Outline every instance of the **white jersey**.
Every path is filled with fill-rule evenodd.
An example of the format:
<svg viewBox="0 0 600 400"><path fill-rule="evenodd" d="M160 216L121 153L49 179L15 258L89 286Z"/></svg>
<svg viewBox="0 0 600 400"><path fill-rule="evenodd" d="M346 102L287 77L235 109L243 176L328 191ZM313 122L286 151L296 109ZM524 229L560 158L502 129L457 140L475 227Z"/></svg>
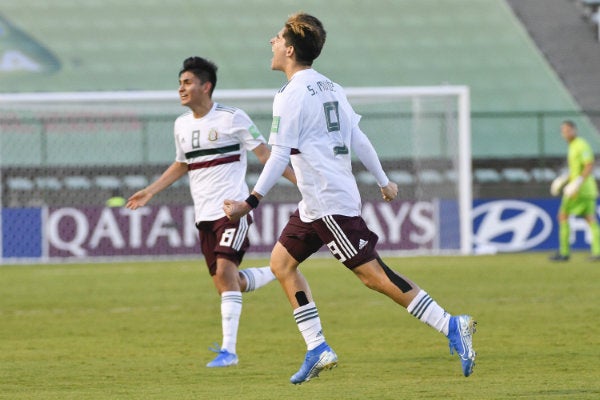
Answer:
<svg viewBox="0 0 600 400"><path fill-rule="evenodd" d="M174 134L176 146L176 162L188 163L188 172L191 194L194 202L196 222L216 220L226 216L222 208L224 199L243 200L250 194L245 180L247 168L247 153L266 141L247 114L243 110L214 103L212 108L203 118L194 118L193 113L188 111L177 118L174 125Z"/></svg>
<svg viewBox="0 0 600 400"><path fill-rule="evenodd" d="M273 107L273 123L269 143L291 148L291 163L294 169L302 199L299 205L300 216L303 221L308 222L330 215L359 216L361 211L361 200L356 181L352 173L351 156L352 133L360 121L360 116L355 113L348 101L342 87L311 68L295 73L288 83L275 95Z"/></svg>

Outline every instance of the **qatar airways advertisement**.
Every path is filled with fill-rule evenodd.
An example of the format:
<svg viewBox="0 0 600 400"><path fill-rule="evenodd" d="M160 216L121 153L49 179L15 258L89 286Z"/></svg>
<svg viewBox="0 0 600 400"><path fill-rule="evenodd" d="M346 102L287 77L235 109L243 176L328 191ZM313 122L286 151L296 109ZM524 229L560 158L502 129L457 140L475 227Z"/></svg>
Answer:
<svg viewBox="0 0 600 400"><path fill-rule="evenodd" d="M200 255L198 232L194 222L194 211L192 206L164 206L145 207L134 211L124 208L96 207L84 207L4 209L2 215L2 229L3 233L2 252L4 259L19 258L70 258L148 256ZM441 245L439 237L439 203L430 201L408 202L367 202L363 204L362 215L369 226L379 237L378 250L405 250L434 249ZM247 253L264 254L270 253L289 217L298 208L296 203L265 203L253 212L253 221L249 234L251 246Z"/></svg>

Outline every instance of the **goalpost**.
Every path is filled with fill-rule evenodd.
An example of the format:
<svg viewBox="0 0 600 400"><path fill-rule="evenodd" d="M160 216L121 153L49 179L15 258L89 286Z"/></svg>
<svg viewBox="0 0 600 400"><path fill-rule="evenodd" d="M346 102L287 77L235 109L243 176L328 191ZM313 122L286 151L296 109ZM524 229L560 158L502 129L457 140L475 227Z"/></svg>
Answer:
<svg viewBox="0 0 600 400"><path fill-rule="evenodd" d="M397 106L407 100L406 109L412 124L411 133L415 143L412 147L412 158L417 169L425 167L428 162L446 161L451 169L446 171L445 178L451 181L451 190L458 204L459 250L461 254L470 254L472 250L472 223L471 219L472 193L470 102L469 88L465 86L433 86L429 87L394 87L372 88L352 88L346 91L352 104L372 103L376 98L398 102ZM433 175L430 182L423 176L417 183L416 197L422 196L429 192L429 196L439 196L444 194L444 189L435 188L436 184L443 184L439 180L439 175ZM432 143L429 138L436 138L436 134L440 134L442 143Z"/></svg>
<svg viewBox="0 0 600 400"><path fill-rule="evenodd" d="M173 160L172 125L175 118L185 110L180 106L177 91L125 91L118 92L36 93L0 94L0 180L2 184L0 203L3 209L102 206L106 196L127 184L130 191L146 183L132 179L158 173ZM371 205L377 218L400 219L404 212L411 230L405 232L405 224L396 226L398 232L382 232L379 239L390 242L382 247L384 252L403 253L407 251L402 245L394 246L400 236L433 237L411 247L408 251L423 253L445 252L467 254L472 253L472 232L471 209L472 204L470 102L469 88L465 86L432 86L428 87L379 87L345 88L346 94L358 114L362 115L361 127L373 143L391 180L399 184L401 202L411 204L412 208L387 210L372 196L374 183L356 162L355 170L364 201ZM213 94L215 101L242 108L250 115L264 135L268 137L271 120L271 108L275 89L235 90L217 90ZM183 182L180 188L165 194L162 201L183 204L190 202L188 189ZM7 236L12 225L0 219L0 229L4 229L0 250L6 260L8 246L15 244ZM249 168L249 186L261 168ZM284 187L280 197L285 200L289 187ZM418 224L423 217L436 224ZM104 192L93 191L99 184Z"/></svg>

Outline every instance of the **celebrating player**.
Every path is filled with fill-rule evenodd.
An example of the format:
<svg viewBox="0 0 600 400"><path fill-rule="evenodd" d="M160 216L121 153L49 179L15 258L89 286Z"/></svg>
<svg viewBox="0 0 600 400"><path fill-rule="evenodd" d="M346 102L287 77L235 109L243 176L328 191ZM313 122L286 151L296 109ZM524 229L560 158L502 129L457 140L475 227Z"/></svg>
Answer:
<svg viewBox="0 0 600 400"><path fill-rule="evenodd" d="M585 139L578 137L576 124L572 121L566 120L561 125L561 135L568 144L568 155L567 159L569 169L568 176L558 177L552 184L551 191L552 195L559 195L562 187L563 194L557 218L559 225L559 249L557 253L549 258L553 261L568 261L570 257L570 246L569 241L570 237L569 216L573 215L585 218L590 228L591 238L591 260L600 260L600 229L596 217L596 200L598 196L598 188L592 173L594 162L594 154L590 146Z"/></svg>
<svg viewBox="0 0 600 400"><path fill-rule="evenodd" d="M320 21L311 15L299 13L290 17L277 35L270 40L273 54L271 69L284 72L288 81L275 96L273 107L273 120L269 142L272 153L247 201L227 200L223 207L232 221L241 218L258 206L260 200L272 188L290 160L296 174L302 198L296 211L290 218L272 252L271 267L293 307L293 315L307 346L307 352L303 364L291 378L291 383L300 384L337 365L338 357L325 340L317 308L307 281L298 269L299 264L325 244L334 256L348 268L368 287L384 294L408 310L411 314L448 337L451 351L455 350L461 359L463 374L468 377L472 372L476 355L471 343L475 322L469 315L451 316L413 282L389 268L378 255L375 248L378 237L370 231L361 216L361 199L351 166L351 150L355 153L371 174L377 179L384 201L392 201L398 194L397 185L388 179L371 143L359 127L360 116L354 112L345 95L343 88L312 68L313 61L319 56L326 39L326 33Z"/></svg>
<svg viewBox="0 0 600 400"><path fill-rule="evenodd" d="M245 180L247 165L247 151L252 151L263 164L268 160L270 151L262 135L245 112L237 108L229 107L212 101L212 95L217 79L217 65L200 57L190 57L185 60L179 75L179 92L181 104L190 109L175 120L174 128L176 159L156 181L131 196L125 206L134 210L147 204L154 195L166 188L188 173L191 193L194 202L196 226L199 230L201 249L216 288L221 297L221 308L223 339L221 347L213 350L219 353L215 359L208 363L206 367L225 367L239 363L236 351L237 334L242 305L242 291L248 292L259 288L275 278L269 267L243 269L238 271L238 267L249 244L247 233L252 220L250 214L238 221L230 221L223 212L222 205L225 199L244 199L250 193ZM288 166L282 170L284 176L292 182L296 182L293 170Z"/></svg>

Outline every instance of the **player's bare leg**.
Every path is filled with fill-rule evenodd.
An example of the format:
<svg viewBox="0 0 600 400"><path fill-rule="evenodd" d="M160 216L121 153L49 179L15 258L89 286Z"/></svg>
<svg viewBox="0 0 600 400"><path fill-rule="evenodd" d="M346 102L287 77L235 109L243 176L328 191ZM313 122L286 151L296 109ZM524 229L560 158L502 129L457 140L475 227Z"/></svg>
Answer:
<svg viewBox="0 0 600 400"><path fill-rule="evenodd" d="M274 247L271 257L271 269L279 281L290 303L294 309L294 316L299 330L303 336L307 346L307 351L304 362L298 371L289 380L295 384L300 384L318 376L322 370L331 369L337 365L337 356L325 341L317 308L313 300L308 282L298 269L299 264L289 253L285 247L278 242Z"/></svg>
<svg viewBox="0 0 600 400"><path fill-rule="evenodd" d="M237 265L229 259L218 257L217 262L216 274L212 276L213 282L219 294L221 294L226 291L241 291L245 285L247 283L239 277L239 273Z"/></svg>
<svg viewBox="0 0 600 400"><path fill-rule="evenodd" d="M406 308L419 292L420 288L414 283L405 277L388 268L387 271L382 267L377 259L375 259L357 267L352 270L355 274L365 285L371 289L379 292L391 298L392 300Z"/></svg>
<svg viewBox="0 0 600 400"><path fill-rule="evenodd" d="M299 292L304 292L306 298L309 303L313 301L309 285L302 273L298 269L299 264L289 253L284 246L277 242L272 252L271 259L271 270L280 283L291 305L294 309L300 306L295 294Z"/></svg>
<svg viewBox="0 0 600 400"><path fill-rule="evenodd" d="M442 333L449 339L451 352L456 351L460 357L464 375L468 376L472 373L476 354L472 346L472 335L475 331L475 322L469 315L452 316L442 308L423 290L407 278L389 268L381 259L378 258L352 269L356 276L368 287L386 295L399 304L406 308L409 313L428 325Z"/></svg>

